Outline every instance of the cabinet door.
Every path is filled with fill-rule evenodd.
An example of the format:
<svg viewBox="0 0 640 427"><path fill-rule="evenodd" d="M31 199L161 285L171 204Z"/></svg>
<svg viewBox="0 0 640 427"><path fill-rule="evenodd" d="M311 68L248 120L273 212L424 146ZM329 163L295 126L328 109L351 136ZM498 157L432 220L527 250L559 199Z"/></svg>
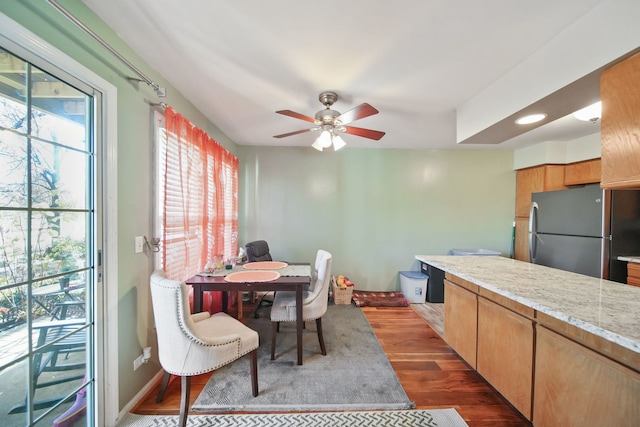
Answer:
<svg viewBox="0 0 640 427"><path fill-rule="evenodd" d="M640 287L640 264L636 263L633 263L629 262L627 266L627 270L628 274L627 279L627 284Z"/></svg>
<svg viewBox="0 0 640 427"><path fill-rule="evenodd" d="M444 320L444 330L445 340L472 368L476 368L477 323L477 295L445 279Z"/></svg>
<svg viewBox="0 0 640 427"><path fill-rule="evenodd" d="M543 191L552 191L566 189L566 187L564 183L565 165L545 165L543 166L545 173L544 178L544 182Z"/></svg>
<svg viewBox="0 0 640 427"><path fill-rule="evenodd" d="M602 174L601 187L606 188L640 187L640 94L640 53L602 72L600 87L603 114L601 119L602 161Z"/></svg>
<svg viewBox="0 0 640 427"><path fill-rule="evenodd" d="M578 185L595 183L599 183L601 178L601 159L593 159L591 160L583 161L569 164L565 166L564 177L564 185L568 186L573 185Z"/></svg>
<svg viewBox="0 0 640 427"><path fill-rule="evenodd" d="M531 203L531 193L545 190L544 189L544 176L545 172L543 167L534 167L520 170L516 173L516 217L528 217Z"/></svg>
<svg viewBox="0 0 640 427"><path fill-rule="evenodd" d="M531 419L531 410L534 345L534 330L532 320L528 319L484 298L479 298L478 303L477 371L519 411L528 419Z"/></svg>
<svg viewBox="0 0 640 427"><path fill-rule="evenodd" d="M640 394L640 374L594 352L539 325L537 328L533 422L536 427L555 426L577 427L590 426L637 426L640 419L640 405L638 401Z"/></svg>
<svg viewBox="0 0 640 427"><path fill-rule="evenodd" d="M551 191L565 189L564 180L564 165L544 165L518 170L516 176L516 217L528 217L531 203L531 193L545 191Z"/></svg>
<svg viewBox="0 0 640 427"><path fill-rule="evenodd" d="M530 262L529 239L529 218L522 218L518 217L520 218L516 218L515 245L515 249L514 258L521 261Z"/></svg>

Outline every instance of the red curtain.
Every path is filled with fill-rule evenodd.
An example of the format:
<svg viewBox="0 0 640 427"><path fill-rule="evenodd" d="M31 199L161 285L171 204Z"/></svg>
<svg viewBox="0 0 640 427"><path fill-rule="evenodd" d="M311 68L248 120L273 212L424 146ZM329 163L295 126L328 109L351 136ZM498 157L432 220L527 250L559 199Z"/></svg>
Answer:
<svg viewBox="0 0 640 427"><path fill-rule="evenodd" d="M165 110L165 133L160 137L163 159L161 167L163 204L162 221L163 225L162 266L168 277L177 280L184 280L202 270L207 261L215 255L221 255L226 259L236 256L238 249L238 205L237 201L238 185L238 159L208 135L170 107ZM220 311L221 307L220 292L214 292L205 297L205 309L211 312Z"/></svg>

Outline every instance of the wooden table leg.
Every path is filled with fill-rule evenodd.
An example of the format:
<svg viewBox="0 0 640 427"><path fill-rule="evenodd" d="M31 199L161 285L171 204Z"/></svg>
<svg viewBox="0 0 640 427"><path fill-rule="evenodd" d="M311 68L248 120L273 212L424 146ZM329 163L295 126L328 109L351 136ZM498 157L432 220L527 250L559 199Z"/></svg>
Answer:
<svg viewBox="0 0 640 427"><path fill-rule="evenodd" d="M240 321L243 317L243 291L238 291L237 294L237 298L238 318Z"/></svg>
<svg viewBox="0 0 640 427"><path fill-rule="evenodd" d="M194 313L198 313L203 311L203 291L194 288L193 297Z"/></svg>
<svg viewBox="0 0 640 427"><path fill-rule="evenodd" d="M302 285L296 285L296 308L297 330L297 346L298 366L303 364L302 358L303 352L303 327L304 323L303 316L303 308L302 289Z"/></svg>
<svg viewBox="0 0 640 427"><path fill-rule="evenodd" d="M228 308L229 292L231 291L223 291L222 294L222 310L224 313L228 313Z"/></svg>

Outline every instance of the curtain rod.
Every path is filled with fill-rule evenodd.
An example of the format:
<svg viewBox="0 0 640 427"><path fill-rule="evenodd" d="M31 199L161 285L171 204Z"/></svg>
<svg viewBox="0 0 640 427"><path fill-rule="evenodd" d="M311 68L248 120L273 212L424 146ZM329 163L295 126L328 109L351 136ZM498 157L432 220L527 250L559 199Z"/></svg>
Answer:
<svg viewBox="0 0 640 427"><path fill-rule="evenodd" d="M162 102L156 103L149 100L144 100L152 107L154 107L159 108L163 110L167 108L168 108L168 105L166 103Z"/></svg>
<svg viewBox="0 0 640 427"><path fill-rule="evenodd" d="M93 38L116 57L119 60L135 73L146 83L153 88L159 97L166 97L166 88L161 87L150 79L136 67L125 58L90 29L75 17L55 0L47 0L48 3L55 8L78 27Z"/></svg>

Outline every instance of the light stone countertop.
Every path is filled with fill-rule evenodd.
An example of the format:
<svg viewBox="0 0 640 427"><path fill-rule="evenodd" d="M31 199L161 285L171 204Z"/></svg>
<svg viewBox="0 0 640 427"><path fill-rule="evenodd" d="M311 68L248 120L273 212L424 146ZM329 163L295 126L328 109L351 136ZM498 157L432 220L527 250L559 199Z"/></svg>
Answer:
<svg viewBox="0 0 640 427"><path fill-rule="evenodd" d="M640 256L618 256L617 259L621 261L636 263L640 263Z"/></svg>
<svg viewBox="0 0 640 427"><path fill-rule="evenodd" d="M618 344L640 354L640 287L632 286L497 256L443 256L415 255L416 259L469 281L479 286Z"/></svg>

